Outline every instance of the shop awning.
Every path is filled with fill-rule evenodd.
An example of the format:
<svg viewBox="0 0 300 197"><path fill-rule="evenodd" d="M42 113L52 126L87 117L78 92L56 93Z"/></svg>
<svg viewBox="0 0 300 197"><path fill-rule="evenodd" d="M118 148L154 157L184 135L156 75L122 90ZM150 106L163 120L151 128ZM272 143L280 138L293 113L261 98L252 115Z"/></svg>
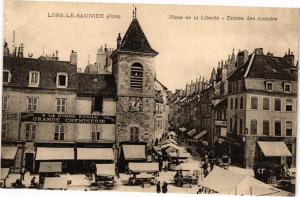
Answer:
<svg viewBox="0 0 300 197"><path fill-rule="evenodd" d="M142 160L146 159L145 150L145 145L122 145L124 154L125 160Z"/></svg>
<svg viewBox="0 0 300 197"><path fill-rule="evenodd" d="M96 164L97 173L98 177L99 175L102 176L115 176L115 164Z"/></svg>
<svg viewBox="0 0 300 197"><path fill-rule="evenodd" d="M201 170L199 164L197 163L183 163L179 164L177 167L176 165L176 170L189 171L197 170Z"/></svg>
<svg viewBox="0 0 300 197"><path fill-rule="evenodd" d="M62 162L40 162L39 171L39 173L55 173L62 172Z"/></svg>
<svg viewBox="0 0 300 197"><path fill-rule="evenodd" d="M192 137L195 133L196 135L197 130L196 132L196 129L193 129L191 130L186 134Z"/></svg>
<svg viewBox="0 0 300 197"><path fill-rule="evenodd" d="M157 163L132 163L132 162L128 164L129 171L130 170L134 172L154 172L159 171L159 164Z"/></svg>
<svg viewBox="0 0 300 197"><path fill-rule="evenodd" d="M5 147L1 147L1 159L6 160L14 160L16 156L18 148L19 147L7 147L3 146Z"/></svg>
<svg viewBox="0 0 300 197"><path fill-rule="evenodd" d="M172 152L168 153L170 157L177 158L192 158L191 154L187 152L181 152L177 153L175 152Z"/></svg>
<svg viewBox="0 0 300 197"><path fill-rule="evenodd" d="M43 189L67 189L67 179L62 177L46 177L44 181L44 184Z"/></svg>
<svg viewBox="0 0 300 197"><path fill-rule="evenodd" d="M9 173L9 170L11 169L7 168L1 168L1 180L3 180L7 178Z"/></svg>
<svg viewBox="0 0 300 197"><path fill-rule="evenodd" d="M292 156L292 155L288 149L285 143L280 141L275 142L269 141L258 141L258 144L261 149L261 150L265 156L266 157L275 157L288 156Z"/></svg>
<svg viewBox="0 0 300 197"><path fill-rule="evenodd" d="M77 148L77 160L112 160L112 161L114 160L114 156L112 148Z"/></svg>
<svg viewBox="0 0 300 197"><path fill-rule="evenodd" d="M205 135L207 134L207 130L204 130L202 131L198 134L194 136L194 139L198 140L199 139Z"/></svg>
<svg viewBox="0 0 300 197"><path fill-rule="evenodd" d="M36 159L34 160L74 160L74 149L72 148L51 148L39 147L37 148Z"/></svg>

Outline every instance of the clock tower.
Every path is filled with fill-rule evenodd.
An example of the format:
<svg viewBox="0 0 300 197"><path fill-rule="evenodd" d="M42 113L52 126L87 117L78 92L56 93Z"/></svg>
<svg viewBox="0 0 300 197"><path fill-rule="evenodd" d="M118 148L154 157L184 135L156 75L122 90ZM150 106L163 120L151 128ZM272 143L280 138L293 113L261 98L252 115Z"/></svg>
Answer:
<svg viewBox="0 0 300 197"><path fill-rule="evenodd" d="M125 35L122 40L120 33L117 39L117 49L112 53L111 57L113 66L112 67L112 71L115 76L117 91L116 112L116 144L118 145L123 142L145 142L148 146L152 143L154 128L154 117L155 103L154 98L155 94L154 87L155 70L154 61L155 57L158 53L152 49L136 17L136 10L133 14L133 19Z"/></svg>

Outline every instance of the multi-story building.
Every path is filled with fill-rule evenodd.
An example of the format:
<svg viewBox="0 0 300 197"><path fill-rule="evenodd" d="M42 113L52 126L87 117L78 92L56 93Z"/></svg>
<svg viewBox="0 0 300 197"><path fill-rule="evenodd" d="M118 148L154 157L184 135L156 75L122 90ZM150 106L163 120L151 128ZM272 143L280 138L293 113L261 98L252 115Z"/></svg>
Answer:
<svg viewBox="0 0 300 197"><path fill-rule="evenodd" d="M87 161L98 160L106 160L105 158L98 157L103 148L108 148L111 158L107 160L115 160L112 149L115 138L115 88L113 75L93 75L82 73L77 73L77 56L76 52L72 51L70 57L70 61L59 61L57 55L51 58L41 57L37 59L31 58L23 58L22 50L18 55L5 54L4 58L3 81L3 97L2 146L2 164L12 166L18 169L24 165L27 170L32 171L38 171L41 162L50 161L61 161L63 168L72 170L74 165L77 167L81 160ZM92 150L93 154L86 154Z"/></svg>
<svg viewBox="0 0 300 197"><path fill-rule="evenodd" d="M155 80L154 87L156 92L155 99L154 128L154 136L153 141L154 139L154 144L158 144L158 143L162 138L164 134L168 131L169 125L168 121L169 115L168 95L168 91L167 87L162 84L161 82L156 79Z"/></svg>
<svg viewBox="0 0 300 197"><path fill-rule="evenodd" d="M228 98L227 119L227 140L232 146L232 158L246 167L251 167L256 163L264 160L268 160L280 164L286 163L291 164L295 164L296 152L296 134L297 122L296 118L297 88L297 67L295 67L294 56L290 51L283 57L277 57L270 53L264 54L262 49L257 49L250 55L245 51L239 52L237 56L236 68L228 77L229 84L228 88L229 92Z"/></svg>

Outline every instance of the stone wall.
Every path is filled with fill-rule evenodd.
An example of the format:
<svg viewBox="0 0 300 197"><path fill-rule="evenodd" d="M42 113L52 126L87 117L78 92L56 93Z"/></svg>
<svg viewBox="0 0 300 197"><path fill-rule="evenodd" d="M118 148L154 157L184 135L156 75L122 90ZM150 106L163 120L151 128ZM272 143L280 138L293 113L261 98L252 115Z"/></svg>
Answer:
<svg viewBox="0 0 300 197"><path fill-rule="evenodd" d="M150 145L152 141L154 132L154 121L153 112L155 104L154 102L154 98L143 98L143 111L141 112L129 112L129 97L118 97L117 105L116 134L116 138L117 144L123 141L130 141L130 127L139 127L140 132L139 133L139 141L146 142Z"/></svg>

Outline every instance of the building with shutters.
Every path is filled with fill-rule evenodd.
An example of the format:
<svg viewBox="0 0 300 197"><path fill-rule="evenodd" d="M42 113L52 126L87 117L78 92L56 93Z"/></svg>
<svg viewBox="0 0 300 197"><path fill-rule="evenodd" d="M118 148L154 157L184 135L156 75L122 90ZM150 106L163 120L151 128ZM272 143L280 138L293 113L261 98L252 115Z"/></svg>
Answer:
<svg viewBox="0 0 300 197"><path fill-rule="evenodd" d="M113 162L115 159L113 148L115 140L115 120L116 112L115 97L116 93L114 76L111 74L95 74L77 73L77 53L72 51L70 55L70 61L60 61L57 55L49 56L42 56L36 59L23 57L23 49L20 48L19 52L11 54L9 53L4 54L3 78L2 127L2 146L1 163L2 167L13 167L19 170L23 165L29 171L34 172L38 172L40 168L40 163L43 167L46 161L53 165L58 162L63 171L71 171L78 170L82 163L87 164L92 161L96 162L101 162L106 161ZM107 157L103 158L101 155L105 148L110 149ZM7 52L7 43L4 48ZM93 154L89 154L92 150Z"/></svg>
<svg viewBox="0 0 300 197"><path fill-rule="evenodd" d="M233 71L228 77L228 89L229 93L228 97L227 120L227 139L232 145L232 150L238 150L232 154L234 159L245 167L250 168L257 163L263 161L270 161L279 164L295 164L296 152L296 135L297 121L296 117L297 107L297 66L295 66L294 57L293 53L289 51L282 57L275 56L271 53L263 54L263 49L259 48L249 55L247 51L240 51L237 56L237 60ZM278 149L274 147L283 147Z"/></svg>

